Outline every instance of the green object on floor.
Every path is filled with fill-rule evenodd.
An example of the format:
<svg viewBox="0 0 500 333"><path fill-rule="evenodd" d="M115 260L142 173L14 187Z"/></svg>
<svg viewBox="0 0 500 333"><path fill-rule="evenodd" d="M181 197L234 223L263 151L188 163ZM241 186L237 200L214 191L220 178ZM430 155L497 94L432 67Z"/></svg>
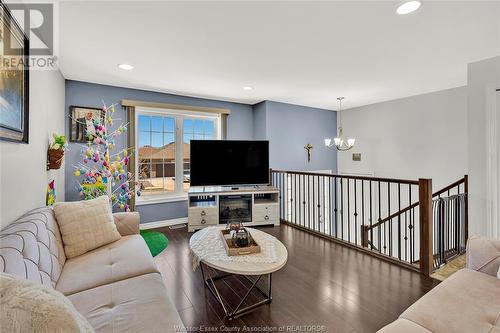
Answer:
<svg viewBox="0 0 500 333"><path fill-rule="evenodd" d="M155 231L145 230L141 230L140 233L141 235L144 239L153 257L154 257L163 251L167 246L169 242L169 241L165 235L159 232Z"/></svg>

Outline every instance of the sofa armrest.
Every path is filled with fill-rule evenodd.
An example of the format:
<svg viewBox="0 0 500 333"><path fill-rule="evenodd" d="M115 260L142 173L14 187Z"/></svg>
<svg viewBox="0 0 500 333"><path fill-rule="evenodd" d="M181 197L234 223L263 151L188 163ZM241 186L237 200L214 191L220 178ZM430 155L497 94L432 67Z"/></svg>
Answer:
<svg viewBox="0 0 500 333"><path fill-rule="evenodd" d="M497 277L500 264L500 240L483 238L477 236L473 236L468 239L466 254L466 264L467 268Z"/></svg>
<svg viewBox="0 0 500 333"><path fill-rule="evenodd" d="M123 236L137 234L139 234L140 216L138 212L121 212L113 214L115 224L119 233Z"/></svg>

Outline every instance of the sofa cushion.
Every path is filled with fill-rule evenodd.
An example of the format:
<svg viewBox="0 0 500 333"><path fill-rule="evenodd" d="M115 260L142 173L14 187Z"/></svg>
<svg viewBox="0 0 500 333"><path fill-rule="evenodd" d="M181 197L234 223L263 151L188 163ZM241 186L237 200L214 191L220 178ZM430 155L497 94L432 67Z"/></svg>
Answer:
<svg viewBox="0 0 500 333"><path fill-rule="evenodd" d="M47 286L54 287L59 278L66 259L58 226L52 208L48 207L33 209L0 231L0 271Z"/></svg>
<svg viewBox="0 0 500 333"><path fill-rule="evenodd" d="M495 277L467 269L461 269L429 292L401 314L400 318L404 318L420 325L433 332L467 332L484 333L500 332L500 284Z"/></svg>
<svg viewBox="0 0 500 333"><path fill-rule="evenodd" d="M68 296L78 311L84 315L98 333L111 333L132 332L136 333L147 332L183 332L183 324L173 304L168 295L159 273L151 273L120 281L84 291Z"/></svg>
<svg viewBox="0 0 500 333"><path fill-rule="evenodd" d="M473 236L468 239L467 244L466 258L467 268L491 275L496 276L498 271L500 268L500 240L496 239L490 239L477 236Z"/></svg>
<svg viewBox="0 0 500 333"><path fill-rule="evenodd" d="M77 257L67 260L59 280L56 286L56 289L66 295L74 294L83 290L92 288L148 273L158 272L157 268L145 242L140 235L123 236L120 240L119 240Z"/></svg>
<svg viewBox="0 0 500 333"><path fill-rule="evenodd" d="M425 328L413 322L403 318L400 318L376 332L379 333L403 333L401 332L408 333L433 333Z"/></svg>
<svg viewBox="0 0 500 333"><path fill-rule="evenodd" d="M72 258L83 254L104 245L118 240L121 236L117 230L113 217L108 197L104 195L95 199L75 202L59 202L54 204L54 210L60 229L67 258Z"/></svg>
<svg viewBox="0 0 500 333"><path fill-rule="evenodd" d="M49 287L38 284L3 273L0 276L0 319L2 332L57 332L78 333L93 333L94 330L87 320L78 312L70 301L60 293Z"/></svg>

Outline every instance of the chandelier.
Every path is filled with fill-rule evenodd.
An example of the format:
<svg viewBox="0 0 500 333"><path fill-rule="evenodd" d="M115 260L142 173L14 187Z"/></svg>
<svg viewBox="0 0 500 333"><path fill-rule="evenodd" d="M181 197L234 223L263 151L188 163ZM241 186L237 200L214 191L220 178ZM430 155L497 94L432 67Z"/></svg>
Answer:
<svg viewBox="0 0 500 333"><path fill-rule="evenodd" d="M341 151L345 151L349 150L354 146L355 140L354 138L350 138L346 141L344 140L343 133L342 123L341 120L342 102L344 99L344 97L338 97L337 99L339 102L339 110L338 112L339 124L337 136L333 140L333 144L331 139L327 137L324 141L326 146L329 147L335 146L337 150Z"/></svg>

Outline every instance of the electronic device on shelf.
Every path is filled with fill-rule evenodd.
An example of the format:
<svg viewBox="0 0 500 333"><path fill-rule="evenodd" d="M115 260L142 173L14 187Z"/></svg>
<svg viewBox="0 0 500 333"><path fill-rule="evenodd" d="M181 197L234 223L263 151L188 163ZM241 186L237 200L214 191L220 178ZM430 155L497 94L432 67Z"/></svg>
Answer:
<svg viewBox="0 0 500 333"><path fill-rule="evenodd" d="M190 140L190 182L191 186L231 186L236 189L243 185L265 185L269 184L269 141L215 140Z"/></svg>
<svg viewBox="0 0 500 333"><path fill-rule="evenodd" d="M191 140L190 151L190 188L188 194L188 228L190 232L206 227L237 221L242 222L246 226L271 225L279 225L279 190L269 185L269 141L204 140Z"/></svg>

